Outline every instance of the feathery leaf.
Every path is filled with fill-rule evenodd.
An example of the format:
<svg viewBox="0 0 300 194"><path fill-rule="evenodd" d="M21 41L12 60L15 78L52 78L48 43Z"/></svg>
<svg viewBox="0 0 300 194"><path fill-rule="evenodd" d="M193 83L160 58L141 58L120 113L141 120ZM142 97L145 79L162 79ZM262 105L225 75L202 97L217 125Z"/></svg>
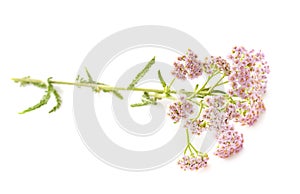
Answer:
<svg viewBox="0 0 300 194"><path fill-rule="evenodd" d="M25 76L27 77L24 77L20 79L12 78L12 80L16 83L20 83L21 88L22 87L25 87L29 85L31 85L41 88L45 89L46 87L47 89L47 84L46 84L43 82L39 80L35 80L34 82L26 81L30 79L30 76Z"/></svg>
<svg viewBox="0 0 300 194"><path fill-rule="evenodd" d="M140 80L149 70L155 62L155 57L153 57L142 70L143 71L140 71L132 81L128 87L128 89L130 89L134 88L134 87Z"/></svg>
<svg viewBox="0 0 300 194"><path fill-rule="evenodd" d="M60 96L56 89L53 88L55 87L51 88L54 90L52 91L54 96L55 96L56 102L57 104L48 112L50 113L54 112L60 108L62 103L61 97Z"/></svg>
<svg viewBox="0 0 300 194"><path fill-rule="evenodd" d="M157 102L157 98L153 97L150 96L148 92L144 92L143 96L142 94L142 98L141 100L142 102L129 105L132 107L137 107L149 105L155 105L157 104L156 100Z"/></svg>
<svg viewBox="0 0 300 194"><path fill-rule="evenodd" d="M144 102L132 104L129 106L134 107L138 107L150 105L156 104L156 102L148 101L144 101Z"/></svg>
<svg viewBox="0 0 300 194"><path fill-rule="evenodd" d="M49 100L51 96L51 94L53 90L53 86L50 84L49 83L46 91L46 94L44 95L40 101L40 102L33 106L28 108L25 110L19 113L19 114L23 114L37 109L48 103ZM49 82L51 78L48 78L48 84Z"/></svg>

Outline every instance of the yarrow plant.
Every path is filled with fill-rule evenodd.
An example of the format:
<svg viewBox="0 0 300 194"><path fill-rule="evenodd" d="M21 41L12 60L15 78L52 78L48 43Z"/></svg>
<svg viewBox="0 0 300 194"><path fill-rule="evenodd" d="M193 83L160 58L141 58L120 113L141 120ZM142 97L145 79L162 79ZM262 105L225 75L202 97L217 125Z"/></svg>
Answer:
<svg viewBox="0 0 300 194"><path fill-rule="evenodd" d="M136 76L127 88L116 87L95 81L86 68L86 78L78 76L75 82L70 82L56 81L49 77L46 82L28 77L20 78L13 78L13 80L23 86L32 85L45 90L45 94L37 104L21 112L23 114L37 109L47 104L52 95L57 103L48 113L54 112L60 108L62 101L58 91L54 87L55 84L73 85L79 87L90 87L94 93L109 92L121 99L123 99L120 91L125 90L142 92L141 102L133 104L130 107L136 107L150 105L156 105L159 100L166 99L173 101L169 106L168 115L175 124L182 122L186 133L187 144L184 150L182 158L178 160L178 165L184 170L198 170L207 166L209 158L207 153L200 152L192 143L190 138L190 134L198 136L208 131L216 131L217 145L213 155L223 158L227 158L239 152L243 147L244 139L243 134L235 129L235 124L252 126L266 109L263 101L263 97L266 92L267 82L267 76L270 72L269 66L265 60L264 54L260 51L248 50L243 47L235 46L226 59L219 56L212 56L208 57L203 60L199 59L196 53L189 49L186 54L179 56L173 65L174 67L171 73L175 78L167 85L160 71L158 71L158 77L162 85L162 89L141 88L135 86L149 70L155 62L155 57L151 59L145 67ZM178 91L171 89L175 80L191 80L196 79L198 84L196 84L193 91L186 91L182 89ZM222 85L226 86L226 90L219 90ZM206 81L202 83L200 77L205 77Z"/></svg>

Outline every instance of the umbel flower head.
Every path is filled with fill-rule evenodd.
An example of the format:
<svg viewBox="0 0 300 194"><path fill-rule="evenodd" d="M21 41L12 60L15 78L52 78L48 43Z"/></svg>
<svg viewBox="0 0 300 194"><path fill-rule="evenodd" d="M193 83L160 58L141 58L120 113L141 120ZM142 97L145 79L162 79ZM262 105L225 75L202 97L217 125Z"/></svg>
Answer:
<svg viewBox="0 0 300 194"><path fill-rule="evenodd" d="M192 79L197 78L202 75L203 71L203 66L198 57L191 49L188 49L188 51L185 55L178 57L177 61L174 62L174 68L172 72L171 73L177 78L182 80L186 80L188 78Z"/></svg>
<svg viewBox="0 0 300 194"><path fill-rule="evenodd" d="M185 97L181 96L178 101L174 103L169 106L169 112L168 114L174 122L175 123L179 122L182 118L186 118L190 115L194 113L194 109L193 105L189 102L187 101Z"/></svg>
<svg viewBox="0 0 300 194"><path fill-rule="evenodd" d="M197 135L201 135L202 133L203 132L207 130L206 126L206 122L203 120L198 119L196 120L190 119L188 120L187 120L184 126L184 127L188 129L193 133L191 134Z"/></svg>
<svg viewBox="0 0 300 194"><path fill-rule="evenodd" d="M189 155L185 155L178 161L178 165L179 165L181 169L186 170L192 170L190 171L198 170L207 166L207 162L209 159L208 155L205 152L204 154L200 153L197 155L193 155L195 154Z"/></svg>
<svg viewBox="0 0 300 194"><path fill-rule="evenodd" d="M205 120L207 124L207 130L221 130L223 123L225 119L225 114L223 110L225 106L225 98L222 96L208 96L204 98L204 103L205 103L207 107L204 110L202 116L203 120Z"/></svg>
<svg viewBox="0 0 300 194"><path fill-rule="evenodd" d="M231 63L230 69L230 73L228 79L232 88L228 93L232 96L237 96L243 99L248 99L261 98L266 92L267 76L270 72L269 67L266 62L264 54L260 51L256 53L253 49L249 51L243 47L234 47L231 54L227 57Z"/></svg>
<svg viewBox="0 0 300 194"><path fill-rule="evenodd" d="M213 56L205 58L203 62L199 60L197 55L193 51L189 49L186 55L180 56L174 64L174 68L171 73L177 78L182 80L199 78L203 73L208 74L208 79L201 89L195 88L194 93L184 99L177 102L170 106L169 116L177 123L180 119L185 118L184 128L188 131L195 135L200 135L205 131L216 131L218 145L214 154L221 158L227 158L234 154L238 153L243 147L244 139L243 134L235 130L233 123L237 122L243 125L253 125L258 119L261 113L265 111L265 106L263 100L263 96L266 92L267 80L267 76L270 72L269 67L262 52L249 51L243 47L234 47L227 60L219 56L217 57ZM191 149L191 154L183 157L178 163L183 170L195 170L206 166L208 160L194 153ZM198 105L200 109L196 118L191 118L191 114L188 114L190 109L183 108L190 102ZM214 89L219 86L227 83L230 86L228 91L214 93ZM212 77L219 75L222 77L216 83L212 83L211 87L207 86ZM195 148L188 142L187 148ZM196 96L197 101L192 99Z"/></svg>
<svg viewBox="0 0 300 194"><path fill-rule="evenodd" d="M246 125L251 126L258 120L260 116L266 109L263 101L262 98L258 98L254 99L251 98L243 101L239 100L237 100L233 103L229 103L226 108L227 119L232 120L241 123L242 125Z"/></svg>
<svg viewBox="0 0 300 194"><path fill-rule="evenodd" d="M227 60L222 58L223 57L217 56L219 57L211 56L210 57L206 57L203 63L203 67L206 74L210 75L214 73L216 71L221 71L228 75L230 74L230 65Z"/></svg>
<svg viewBox="0 0 300 194"><path fill-rule="evenodd" d="M234 130L234 127L231 125L228 125L224 126L223 130L219 132L218 138L218 144L217 149L214 154L220 157L221 158L227 158L232 155L232 154L237 153L243 148L244 139L243 138L243 134L241 134Z"/></svg>

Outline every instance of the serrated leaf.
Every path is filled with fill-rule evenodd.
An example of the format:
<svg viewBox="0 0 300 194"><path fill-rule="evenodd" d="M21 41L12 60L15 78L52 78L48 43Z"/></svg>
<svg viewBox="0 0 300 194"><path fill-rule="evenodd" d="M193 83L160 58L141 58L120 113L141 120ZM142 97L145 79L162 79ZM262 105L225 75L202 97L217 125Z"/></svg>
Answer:
<svg viewBox="0 0 300 194"><path fill-rule="evenodd" d="M150 97L149 93L148 92L144 92L143 97L142 95L141 103L139 103L131 104L131 107L137 107L149 105L155 105L157 104L156 100L158 99Z"/></svg>
<svg viewBox="0 0 300 194"><path fill-rule="evenodd" d="M39 80L34 80L37 82L32 82L26 81L26 79L30 79L30 76L25 76L27 77L24 77L20 79L12 78L12 80L16 83L20 83L21 88L22 87L25 87L29 85L31 85L35 86L39 88L45 89L47 88L47 84L46 84L43 82Z"/></svg>
<svg viewBox="0 0 300 194"><path fill-rule="evenodd" d="M156 104L156 102L146 101L141 100L144 102L133 104L129 105L132 107L138 107L145 106L149 105Z"/></svg>
<svg viewBox="0 0 300 194"><path fill-rule="evenodd" d="M155 62L155 57L153 57L146 65L142 70L143 71L140 71L132 81L128 87L128 89L131 89L135 87L135 86L140 80L149 70Z"/></svg>
<svg viewBox="0 0 300 194"><path fill-rule="evenodd" d="M25 110L19 113L20 114L24 114L31 111L35 110L43 106L48 103L49 100L51 96L51 94L53 90L53 86L50 84L48 84L48 86L46 92L46 93L42 98L40 101L40 102L33 106L28 108ZM52 78L48 78L48 82L49 83L49 80Z"/></svg>
<svg viewBox="0 0 300 194"><path fill-rule="evenodd" d="M57 104L48 112L50 113L54 112L60 108L62 103L62 101L60 96L58 92L53 87L53 91L52 91L54 96L55 96L56 102Z"/></svg>

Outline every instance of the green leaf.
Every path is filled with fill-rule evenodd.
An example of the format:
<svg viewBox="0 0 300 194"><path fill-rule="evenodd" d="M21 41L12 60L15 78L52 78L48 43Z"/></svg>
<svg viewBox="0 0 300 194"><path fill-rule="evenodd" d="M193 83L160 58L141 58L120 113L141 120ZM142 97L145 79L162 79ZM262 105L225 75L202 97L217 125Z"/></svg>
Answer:
<svg viewBox="0 0 300 194"><path fill-rule="evenodd" d="M150 96L148 92L144 92L143 96L142 94L142 98L141 100L142 102L134 104L131 104L131 107L137 107L149 105L156 105L157 103L157 98L153 97Z"/></svg>
<svg viewBox="0 0 300 194"><path fill-rule="evenodd" d="M40 102L33 106L28 108L25 110L19 113L19 114L23 114L37 109L48 103L49 100L51 96L51 94L53 90L53 86L50 84L49 83L46 91L46 94L44 95L40 101ZM48 84L49 82L51 78L48 78Z"/></svg>
<svg viewBox="0 0 300 194"><path fill-rule="evenodd" d="M160 70L158 70L158 76L161 83L164 88L165 88L166 84L166 83L163 78L161 74Z"/></svg>
<svg viewBox="0 0 300 194"><path fill-rule="evenodd" d="M177 79L175 78L174 77L168 87L171 88L175 81Z"/></svg>
<svg viewBox="0 0 300 194"><path fill-rule="evenodd" d="M113 94L120 99L123 99L123 96L117 91L112 91Z"/></svg>
<svg viewBox="0 0 300 194"><path fill-rule="evenodd" d="M213 90L212 93L217 93L226 94L226 92L219 90Z"/></svg>
<svg viewBox="0 0 300 194"><path fill-rule="evenodd" d="M39 80L35 80L35 82L34 82L25 81L30 79L30 76L27 76L20 79L17 79L13 78L13 79L15 83L20 83L21 88L22 87L25 87L29 85L31 85L35 86L39 88L45 89L47 88L47 84Z"/></svg>
<svg viewBox="0 0 300 194"><path fill-rule="evenodd" d="M87 68L88 67L85 67L85 71L87 75L88 79L88 82L91 83L95 83L95 82L92 77Z"/></svg>
<svg viewBox="0 0 300 194"><path fill-rule="evenodd" d="M199 84L196 84L194 91L196 92L198 90Z"/></svg>
<svg viewBox="0 0 300 194"><path fill-rule="evenodd" d="M144 70L140 71L132 81L128 87L128 89L131 89L135 87L135 86L141 79L149 70L155 62L155 57L153 57L147 64L143 69Z"/></svg>
<svg viewBox="0 0 300 194"><path fill-rule="evenodd" d="M58 92L53 88L52 87L53 91L53 95L55 96L56 102L57 104L48 112L50 113L54 112L60 108L62 103L62 102L61 98Z"/></svg>
<svg viewBox="0 0 300 194"><path fill-rule="evenodd" d="M144 95L143 93L142 98L146 99L150 99L150 96L148 92L144 92Z"/></svg>
<svg viewBox="0 0 300 194"><path fill-rule="evenodd" d="M141 100L144 102L133 104L129 105L132 107L138 107L150 105L156 104L156 102L148 101Z"/></svg>
<svg viewBox="0 0 300 194"><path fill-rule="evenodd" d="M135 103L137 104L132 104L129 106L134 107L139 107L149 105L149 103Z"/></svg>

